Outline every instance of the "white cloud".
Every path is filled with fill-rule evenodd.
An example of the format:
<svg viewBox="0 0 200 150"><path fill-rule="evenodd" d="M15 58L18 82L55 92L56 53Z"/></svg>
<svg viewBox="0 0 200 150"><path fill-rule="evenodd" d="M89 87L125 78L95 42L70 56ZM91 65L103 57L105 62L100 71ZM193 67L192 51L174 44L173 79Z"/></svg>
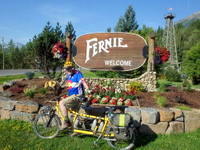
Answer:
<svg viewBox="0 0 200 150"><path fill-rule="evenodd" d="M72 21L70 22L76 23L80 22L80 19L78 17L74 16L73 12L72 10L60 5L54 5L46 4L41 6L40 6L39 10L40 14L44 16L45 18L46 16L48 21L49 19L49 21L54 23L58 22L62 25L66 25L68 23L66 22Z"/></svg>

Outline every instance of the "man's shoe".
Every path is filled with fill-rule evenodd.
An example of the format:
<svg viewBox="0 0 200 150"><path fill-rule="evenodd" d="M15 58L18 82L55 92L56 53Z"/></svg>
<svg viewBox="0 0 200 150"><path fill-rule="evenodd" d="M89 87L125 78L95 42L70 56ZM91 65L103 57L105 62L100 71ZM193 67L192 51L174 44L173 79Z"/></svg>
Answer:
<svg viewBox="0 0 200 150"><path fill-rule="evenodd" d="M64 130L64 129L72 127L70 126L72 125L68 122L65 122L65 123L61 125L60 130Z"/></svg>
<svg viewBox="0 0 200 150"><path fill-rule="evenodd" d="M79 135L79 133L73 133L69 136L73 137Z"/></svg>

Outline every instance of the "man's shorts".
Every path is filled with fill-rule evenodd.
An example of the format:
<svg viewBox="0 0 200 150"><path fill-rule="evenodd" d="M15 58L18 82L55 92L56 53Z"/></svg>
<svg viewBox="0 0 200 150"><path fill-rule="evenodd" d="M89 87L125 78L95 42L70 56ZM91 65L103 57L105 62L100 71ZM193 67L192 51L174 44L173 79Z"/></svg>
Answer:
<svg viewBox="0 0 200 150"><path fill-rule="evenodd" d="M67 109L72 108L70 109L77 111L75 110L79 110L80 104L80 103L76 95L71 95L73 96L70 96L61 100L63 102Z"/></svg>

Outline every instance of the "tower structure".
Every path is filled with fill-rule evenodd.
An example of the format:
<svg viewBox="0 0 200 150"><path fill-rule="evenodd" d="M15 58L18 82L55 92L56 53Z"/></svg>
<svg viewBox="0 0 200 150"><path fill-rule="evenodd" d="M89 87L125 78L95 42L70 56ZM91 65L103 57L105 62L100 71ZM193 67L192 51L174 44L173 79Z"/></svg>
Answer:
<svg viewBox="0 0 200 150"><path fill-rule="evenodd" d="M166 22L164 31L163 36L162 42L163 46L169 50L170 51L170 55L169 62L171 66L172 67L178 70L179 72L179 66L177 54L177 49L176 42L175 29L173 19L176 17L171 13L169 13L164 17Z"/></svg>

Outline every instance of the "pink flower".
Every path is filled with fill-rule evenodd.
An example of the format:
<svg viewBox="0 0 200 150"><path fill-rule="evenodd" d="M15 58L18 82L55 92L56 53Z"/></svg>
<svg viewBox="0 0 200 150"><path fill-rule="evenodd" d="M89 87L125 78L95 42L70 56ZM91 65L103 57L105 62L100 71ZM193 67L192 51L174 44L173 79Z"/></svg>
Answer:
<svg viewBox="0 0 200 150"><path fill-rule="evenodd" d="M123 102L124 101L124 97L123 99L122 97L118 99L119 102Z"/></svg>

